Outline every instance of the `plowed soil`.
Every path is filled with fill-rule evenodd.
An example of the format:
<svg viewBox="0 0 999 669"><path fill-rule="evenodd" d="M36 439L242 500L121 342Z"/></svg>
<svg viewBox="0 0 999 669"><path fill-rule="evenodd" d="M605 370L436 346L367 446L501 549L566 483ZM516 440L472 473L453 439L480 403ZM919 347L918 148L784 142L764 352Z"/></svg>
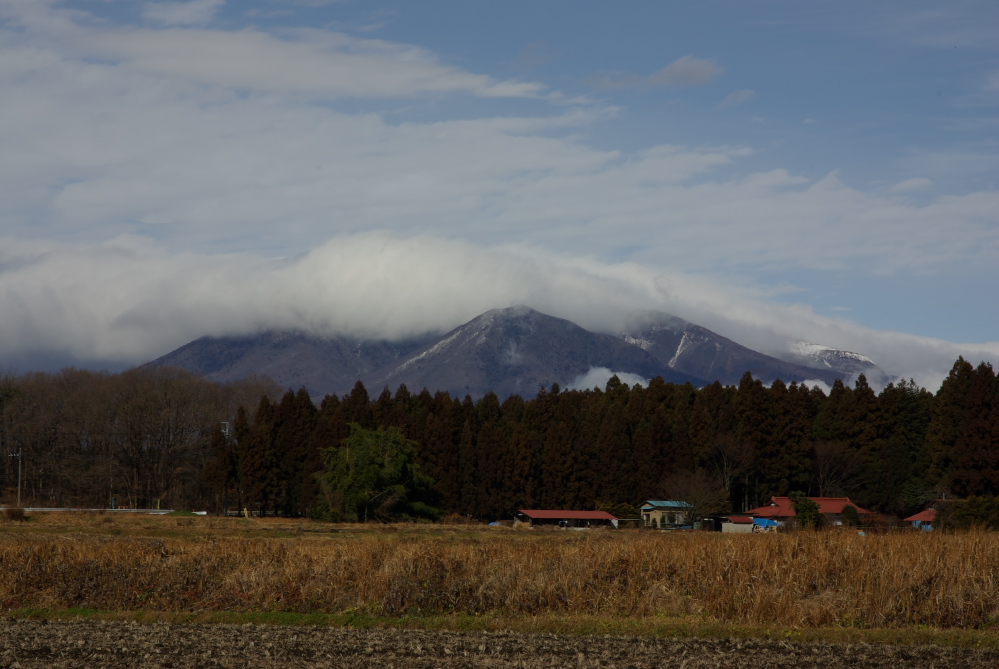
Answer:
<svg viewBox="0 0 999 669"><path fill-rule="evenodd" d="M811 667L860 669L865 667L939 669L999 667L999 652L929 646L841 645L755 640L663 640L646 638L438 632L377 629L346 629L307 627L271 627L247 625L149 625L115 622L57 622L0 620L0 669L39 667L168 667L173 668L246 667L290 669L300 667L391 667L398 668L515 667L529 669L547 667L680 668L720 667L805 669Z"/></svg>

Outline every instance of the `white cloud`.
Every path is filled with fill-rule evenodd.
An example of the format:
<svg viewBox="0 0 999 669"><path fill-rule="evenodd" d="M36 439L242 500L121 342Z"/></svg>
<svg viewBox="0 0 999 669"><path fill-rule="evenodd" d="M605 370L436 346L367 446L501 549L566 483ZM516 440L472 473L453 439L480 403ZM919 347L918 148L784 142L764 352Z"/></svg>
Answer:
<svg viewBox="0 0 999 669"><path fill-rule="evenodd" d="M933 185L932 181L925 178L917 177L902 181L892 186L891 190L895 192L908 192L927 188Z"/></svg>
<svg viewBox="0 0 999 669"><path fill-rule="evenodd" d="M236 31L185 28L147 29L124 26L110 27L78 20L78 12L49 10L43 2L34 7L15 0L1 0L0 13L26 29L27 39L11 39L11 43L27 41L32 49L41 49L79 63L114 61L114 77L126 70L145 77L146 82L180 86L196 84L269 94L293 94L324 98L401 98L430 93L463 93L486 98L509 97L538 97L545 87L533 82L500 81L439 62L435 55L420 47L313 29L287 30L279 36L250 28ZM217 4L212 0L193 3L149 3L146 15L177 26L202 23Z"/></svg>
<svg viewBox="0 0 999 669"><path fill-rule="evenodd" d="M708 83L724 71L713 59L703 59L688 55L674 61L655 73L647 76L619 72L597 75L590 79L589 83L604 88L680 86L696 86Z"/></svg>
<svg viewBox="0 0 999 669"><path fill-rule="evenodd" d="M772 306L749 270L885 272L979 269L985 283L996 280L995 258L999 256L999 192L969 192L912 202L894 193L860 191L834 173L815 180L784 170L754 168L755 152L746 146L658 146L624 152L589 142L594 125L618 112L585 100L518 100L518 113L462 115L419 106L425 93L532 98L543 90L537 83L505 82L447 65L421 48L315 30L282 32L117 28L41 2L0 1L6 23L0 26L0 210L0 350L8 359L34 347L68 351L84 360L143 361L202 334L280 325L395 335L456 325L492 307L524 303L595 329L611 329L624 308L656 308L674 312L755 348L773 347L782 338L802 338L868 354L892 373L935 379L959 353L994 350L865 330L847 321L818 317L809 308ZM658 83L697 83L720 72L712 62L687 58L656 74ZM407 98L417 111L339 105L343 98ZM902 172L938 178L932 170L908 164ZM912 161L942 162L925 153Z"/></svg>
<svg viewBox="0 0 999 669"><path fill-rule="evenodd" d="M473 74L440 63L426 50L416 47L322 31L302 30L294 32L295 40L282 39L254 30L235 32L175 29L167 31L132 30L95 35L88 43L89 49L104 56L122 60L130 67L152 73L165 74L200 83L270 92L299 93L324 97L406 97L424 93L445 93L464 92L483 97L522 97L539 95L542 87L535 83L496 81L487 76Z"/></svg>
<svg viewBox="0 0 999 669"><path fill-rule="evenodd" d="M671 63L649 77L649 83L654 85L671 86L693 86L708 83L721 73L723 69L715 63L713 59L701 59L688 55Z"/></svg>
<svg viewBox="0 0 999 669"><path fill-rule="evenodd" d="M725 270L762 266L808 270L864 265L886 271L939 267L961 256L963 266L991 263L999 252L999 193L984 191L917 204L851 188L834 174L812 181L779 169L756 173L741 165L753 157L749 148L656 146L629 154L586 145L576 131L602 117L600 108L567 108L558 116L489 117L467 120L392 123L383 114L342 112L290 96L250 96L60 54L51 48L14 45L0 48L0 116L1 215L7 233L23 237L62 236L99 240L130 232L164 238L178 248L234 249L267 248L279 253L300 252L333 235L377 228L461 238L484 243L522 241L584 255L631 247L634 260L686 270ZM729 168L725 179L716 177L718 168Z"/></svg>
<svg viewBox="0 0 999 669"><path fill-rule="evenodd" d="M607 383L612 376L616 375L621 382L632 387L636 385L648 386L649 380L638 375L630 373L618 371L613 371L608 368L602 367L592 367L587 373L578 377L566 385L566 390L576 389L580 390L605 389Z"/></svg>
<svg viewBox="0 0 999 669"><path fill-rule="evenodd" d="M756 94L754 90L738 90L731 93L723 100L719 107L722 108L744 104L754 98Z"/></svg>
<svg viewBox="0 0 999 669"><path fill-rule="evenodd" d="M880 39L887 37L948 50L958 48L993 49L995 45L995 36L999 31L999 17L994 10L992 0L964 0L945 4L928 3L922 8L919 3L904 3L880 6L872 5L875 10L874 15L861 21L852 20L851 29L860 30Z"/></svg>
<svg viewBox="0 0 999 669"><path fill-rule="evenodd" d="M206 254L168 251L148 241L130 237L88 246L0 239L0 353L0 361L14 361L33 352L66 352L77 359L138 363L157 357L199 336L248 333L267 328L296 328L325 333L398 337L429 331L446 331L491 308L525 304L595 331L615 332L631 309L659 309L701 324L741 343L763 350L795 337L867 354L891 374L910 377L934 389L960 354L971 360L999 359L999 343L965 345L860 327L848 321L820 316L802 306L777 306L705 278L631 264L608 264L553 254L526 247L493 248L424 236L407 238L382 232L336 237L306 255L291 259L271 259L249 254Z"/></svg>
<svg viewBox="0 0 999 669"><path fill-rule="evenodd" d="M217 11L225 4L225 0L194 0L187 2L146 2L143 9L143 14L147 19L167 25L195 25L207 23L212 19Z"/></svg>

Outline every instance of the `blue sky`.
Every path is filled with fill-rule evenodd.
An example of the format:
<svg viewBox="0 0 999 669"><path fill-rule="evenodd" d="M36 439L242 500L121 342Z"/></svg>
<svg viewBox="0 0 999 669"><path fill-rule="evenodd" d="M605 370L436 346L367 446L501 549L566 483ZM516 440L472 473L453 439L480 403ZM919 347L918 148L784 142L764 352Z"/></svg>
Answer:
<svg viewBox="0 0 999 669"><path fill-rule="evenodd" d="M521 302L611 332L626 309L657 307L773 354L796 337L865 353L891 372L935 383L959 354L974 359L999 359L999 319L994 287L999 281L999 6L992 2L509 2L197 1L187 2L0 0L0 339L0 364L128 365L155 357L200 335L285 326L391 337L453 327L487 309Z"/></svg>

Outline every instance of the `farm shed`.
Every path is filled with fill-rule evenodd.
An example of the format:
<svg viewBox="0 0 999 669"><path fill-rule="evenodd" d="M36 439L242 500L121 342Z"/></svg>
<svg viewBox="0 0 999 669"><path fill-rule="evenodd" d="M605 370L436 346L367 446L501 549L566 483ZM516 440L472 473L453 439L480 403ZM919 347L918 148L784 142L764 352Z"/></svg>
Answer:
<svg viewBox="0 0 999 669"><path fill-rule="evenodd" d="M544 525L571 528L582 528L608 526L617 527L618 518L609 513L602 511L545 510L519 510L516 520L523 523L528 523L532 526Z"/></svg>
<svg viewBox="0 0 999 669"><path fill-rule="evenodd" d="M666 500L649 500L642 505L640 509L644 526L650 526L663 527L688 525L690 521L687 517L691 505L684 501Z"/></svg>
<svg viewBox="0 0 999 669"><path fill-rule="evenodd" d="M754 530L754 525L753 518L749 516L739 516L733 515L724 518L726 522L721 522L721 531L724 533L752 533Z"/></svg>

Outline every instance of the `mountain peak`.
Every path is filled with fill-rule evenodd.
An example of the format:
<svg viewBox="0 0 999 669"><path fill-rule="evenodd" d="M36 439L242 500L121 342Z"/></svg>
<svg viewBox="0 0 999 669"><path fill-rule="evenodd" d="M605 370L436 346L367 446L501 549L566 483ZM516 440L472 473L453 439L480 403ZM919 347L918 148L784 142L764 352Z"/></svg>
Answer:
<svg viewBox="0 0 999 669"><path fill-rule="evenodd" d="M294 331L266 331L243 337L203 337L147 364L151 366L173 365L217 381L231 381L253 375L267 375L284 387L306 387L313 396L348 392L359 379L372 391L401 386L479 397L491 391L502 397L518 394L528 397L555 383L567 387L596 370L634 375L644 379L662 377L664 381L700 385L717 380L725 384L736 384L747 371L767 383L779 378L786 382L819 379L831 385L837 378L848 380L864 372L873 384L881 381L880 371L867 357L806 342L795 342L786 360L779 360L740 345L701 326L661 311L642 311L631 314L620 336L591 332L570 321L542 313L524 304L489 310L441 336L435 334L404 341L367 340Z"/></svg>

